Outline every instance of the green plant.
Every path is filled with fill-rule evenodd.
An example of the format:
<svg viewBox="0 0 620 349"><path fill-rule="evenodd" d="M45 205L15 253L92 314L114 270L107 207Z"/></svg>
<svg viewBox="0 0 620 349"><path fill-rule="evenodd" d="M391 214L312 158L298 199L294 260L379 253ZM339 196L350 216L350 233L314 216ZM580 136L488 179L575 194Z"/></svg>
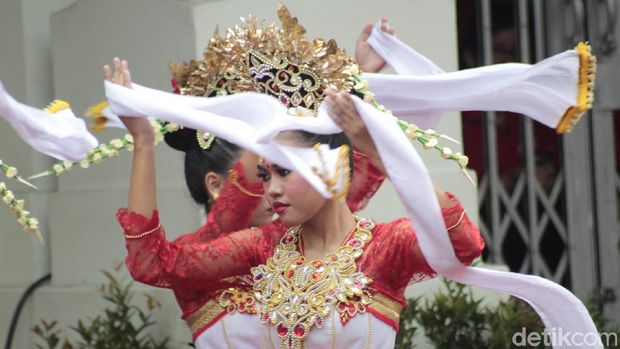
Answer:
<svg viewBox="0 0 620 349"><path fill-rule="evenodd" d="M112 306L106 308L102 314L86 321L78 320L77 326L71 328L79 335L79 340L76 344L66 343L61 349L143 349L166 349L169 339L165 338L160 341L153 338L146 330L156 324L152 319L152 312L161 305L149 294L145 294L146 300L146 311L133 303L134 293L132 289L133 283L120 276L122 264L118 264L114 272L102 271L108 282L100 287L101 296ZM42 325L33 329L46 344L48 349L55 349L59 342L60 331L54 329L56 321L50 325Z"/></svg>
<svg viewBox="0 0 620 349"><path fill-rule="evenodd" d="M488 335L486 347L490 349L502 349L512 347L511 343L515 334L521 332L525 329L525 336L532 332L543 333L544 327L537 314L528 304L517 298L509 298L509 299L498 303L497 307L493 308L487 308L485 314L485 324ZM540 345L535 348L546 348L546 346ZM520 348L533 348L527 345Z"/></svg>
<svg viewBox="0 0 620 349"><path fill-rule="evenodd" d="M522 333L526 337L531 333L543 333L544 327L537 313L525 302L517 298L512 297L493 306L482 306L480 300L474 299L469 287L443 278L445 291L439 292L427 299L420 306L420 298L408 300L409 306L402 312L400 322L401 330L397 335L395 349L414 348L413 343L419 333L423 333L435 348L447 349L456 348L484 348L495 349L514 348L513 337L518 333ZM604 301L599 297L593 297L587 303L588 309L599 331L607 333L611 338L606 348L611 349L620 348L614 339L620 338L620 328L614 327L603 315L600 310ZM544 345L544 341L540 341L539 345L532 347L525 344L519 348L551 348Z"/></svg>
<svg viewBox="0 0 620 349"><path fill-rule="evenodd" d="M39 324L35 325L32 330L46 345L45 347L39 344L35 344L38 349L42 349L46 348L51 349L73 349L73 346L66 340L61 344L60 334L61 336L61 330L56 329L58 322L56 321L48 322L42 319Z"/></svg>
<svg viewBox="0 0 620 349"><path fill-rule="evenodd" d="M445 287L445 292L436 293L433 299L426 299L423 305L419 306L415 319L422 328L424 333L434 346L438 348L453 348L466 349L483 348L485 344L483 334L485 327L485 313L480 300L474 299L470 289L444 278L443 283Z"/></svg>
<svg viewBox="0 0 620 349"><path fill-rule="evenodd" d="M399 325L399 330L397 333L395 344L395 349L410 349L415 348L413 341L419 328L417 326L415 322L415 316L417 313L418 307L419 297L408 300L407 306L403 310L401 314L401 319Z"/></svg>

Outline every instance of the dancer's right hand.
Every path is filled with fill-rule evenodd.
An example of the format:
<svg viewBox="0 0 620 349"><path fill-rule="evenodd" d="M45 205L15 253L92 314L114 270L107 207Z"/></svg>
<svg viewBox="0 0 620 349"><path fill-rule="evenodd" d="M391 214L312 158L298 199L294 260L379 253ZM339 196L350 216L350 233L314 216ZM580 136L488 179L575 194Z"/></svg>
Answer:
<svg viewBox="0 0 620 349"><path fill-rule="evenodd" d="M141 117L133 117L119 116L125 126L134 139L134 144L153 144L154 140L154 131L148 119ZM130 88L132 88L131 75L129 70L127 61L114 57L113 62L114 70L108 65L103 66L105 80Z"/></svg>

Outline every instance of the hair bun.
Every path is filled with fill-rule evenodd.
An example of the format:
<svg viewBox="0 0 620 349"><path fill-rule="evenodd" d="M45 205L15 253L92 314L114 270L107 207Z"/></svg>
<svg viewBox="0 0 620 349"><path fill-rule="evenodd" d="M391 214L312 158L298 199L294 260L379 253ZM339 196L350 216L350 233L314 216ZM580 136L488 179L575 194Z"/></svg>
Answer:
<svg viewBox="0 0 620 349"><path fill-rule="evenodd" d="M164 136L165 142L171 147L176 150L186 152L193 146L197 143L196 138L196 130L189 128L182 128L176 131L167 133Z"/></svg>

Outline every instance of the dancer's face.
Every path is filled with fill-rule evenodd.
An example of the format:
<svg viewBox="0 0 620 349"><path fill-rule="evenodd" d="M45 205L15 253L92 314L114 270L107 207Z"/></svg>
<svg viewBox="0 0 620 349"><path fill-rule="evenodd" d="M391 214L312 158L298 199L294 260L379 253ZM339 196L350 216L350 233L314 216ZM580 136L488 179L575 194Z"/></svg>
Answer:
<svg viewBox="0 0 620 349"><path fill-rule="evenodd" d="M322 208L326 201L300 174L296 173L272 163L266 161L257 165L257 174L263 181L265 192L265 198L273 210L279 217L284 224L289 226L298 225L308 221Z"/></svg>

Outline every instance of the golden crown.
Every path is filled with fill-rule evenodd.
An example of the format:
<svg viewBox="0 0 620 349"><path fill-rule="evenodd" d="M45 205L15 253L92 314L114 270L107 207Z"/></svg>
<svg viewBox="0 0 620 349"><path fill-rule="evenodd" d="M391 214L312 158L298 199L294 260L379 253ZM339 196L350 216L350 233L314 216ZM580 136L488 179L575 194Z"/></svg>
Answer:
<svg viewBox="0 0 620 349"><path fill-rule="evenodd" d="M287 108L300 107L307 108L315 113L324 98L323 91L329 87L341 91L350 92L354 84L348 72L356 63L332 40L326 41L319 38L308 40L305 36L306 30L282 3L278 8L278 16L283 26L279 28L273 23L260 27L255 17L242 18L243 26L237 26L228 30L225 37L220 36L217 30L203 54L204 59L181 64L171 64L171 72L181 94L207 97L252 91L267 94L276 98Z"/></svg>

